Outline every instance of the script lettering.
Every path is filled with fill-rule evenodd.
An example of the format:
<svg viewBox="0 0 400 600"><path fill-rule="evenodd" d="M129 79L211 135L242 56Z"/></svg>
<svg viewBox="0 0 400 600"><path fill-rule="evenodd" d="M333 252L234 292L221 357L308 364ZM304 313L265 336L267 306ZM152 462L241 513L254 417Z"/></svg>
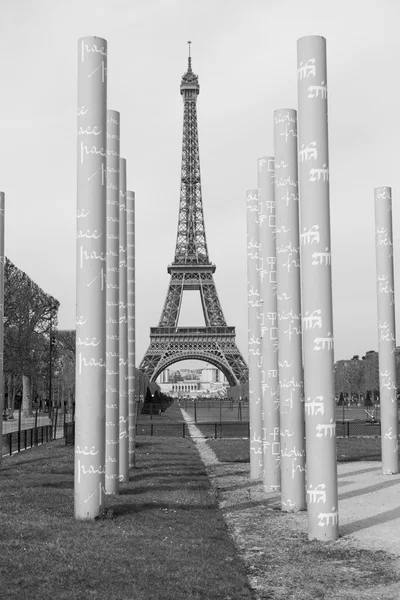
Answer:
<svg viewBox="0 0 400 600"><path fill-rule="evenodd" d="M297 68L298 78L301 80L309 77L310 76L315 76L316 74L315 59L309 59L306 63L300 62L300 65L298 69Z"/></svg>

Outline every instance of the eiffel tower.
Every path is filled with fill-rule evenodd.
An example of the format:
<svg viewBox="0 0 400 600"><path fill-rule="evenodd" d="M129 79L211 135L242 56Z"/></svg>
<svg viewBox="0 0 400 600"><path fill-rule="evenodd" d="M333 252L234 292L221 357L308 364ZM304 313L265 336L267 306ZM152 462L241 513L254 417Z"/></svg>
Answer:
<svg viewBox="0 0 400 600"><path fill-rule="evenodd" d="M197 76L192 72L189 41L188 68L181 81L180 90L184 104L183 136L180 197L178 227L174 262L168 266L168 272L171 276L170 283L158 327L150 327L150 344L139 367L151 380L155 381L159 374L170 365L181 360L194 359L202 360L212 364L223 372L231 386L248 381L248 368L235 342L235 328L227 325L219 300L213 276L216 266L210 262L207 249L202 200L196 104L200 89ZM199 290L205 323L205 327L178 327L178 322L184 290Z"/></svg>

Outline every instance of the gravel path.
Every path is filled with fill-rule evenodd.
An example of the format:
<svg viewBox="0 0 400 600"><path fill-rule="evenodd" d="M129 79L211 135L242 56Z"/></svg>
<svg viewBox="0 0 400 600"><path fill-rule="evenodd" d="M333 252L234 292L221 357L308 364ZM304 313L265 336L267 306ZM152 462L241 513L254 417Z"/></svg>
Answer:
<svg viewBox="0 0 400 600"><path fill-rule="evenodd" d="M384 551L397 558L395 563L400 573L400 475L382 475L380 462L364 462L338 463L339 505L339 522L340 538L334 544L342 547ZM205 467L227 524L251 573L253 553L262 551L259 536L255 537L254 528L248 525L256 519L259 524L260 509L280 508L280 493L266 493L261 481L250 479L250 465L241 463L220 463L215 453L208 445L206 440L187 413L181 410ZM285 515L285 525L294 531L307 533L307 513L303 511ZM385 588L380 595L377 589L371 590L371 596L364 591L364 598L400 598L400 590L397 583L392 589ZM260 592L263 586L262 579L259 572L256 577L249 576L250 583L254 590ZM267 544L268 531L266 527L265 538Z"/></svg>

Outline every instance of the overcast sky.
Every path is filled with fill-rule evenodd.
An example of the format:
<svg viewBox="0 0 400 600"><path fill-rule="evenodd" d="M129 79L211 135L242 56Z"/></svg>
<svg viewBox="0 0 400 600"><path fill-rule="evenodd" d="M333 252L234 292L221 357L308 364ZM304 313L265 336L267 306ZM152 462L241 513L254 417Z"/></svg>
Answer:
<svg viewBox="0 0 400 600"><path fill-rule="evenodd" d="M209 256L216 265L215 282L228 325L236 326L237 343L247 361L246 230L245 190L257 187L257 158L273 154L273 110L280 108L297 108L296 39L306 35L321 35L327 38L328 63L332 254L335 360L377 349L377 335L373 187L386 185L393 186L394 251L395 261L400 251L399 203L400 189L395 175L399 172L398 118L400 37L398 33L400 3L395 0L287 0L55 0L0 0L0 129L0 189L6 193L6 255L46 291L60 300L59 328L75 328L76 155L77 39L91 34L108 40L108 108L121 111L121 155L127 159L128 189L136 191L136 281L137 365L149 344L149 328L158 324L169 281L167 266L174 258L179 200L183 105L178 86L187 65L187 40L192 40L192 67L199 76L198 120L203 200ZM198 292L186 292L180 325L202 325ZM395 269L395 285L400 266Z"/></svg>

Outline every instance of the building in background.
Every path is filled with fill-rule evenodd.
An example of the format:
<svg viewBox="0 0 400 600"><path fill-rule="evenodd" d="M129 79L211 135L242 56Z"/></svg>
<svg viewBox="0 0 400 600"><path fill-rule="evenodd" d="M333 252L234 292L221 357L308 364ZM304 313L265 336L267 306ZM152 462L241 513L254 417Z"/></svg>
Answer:
<svg viewBox="0 0 400 600"><path fill-rule="evenodd" d="M161 391L174 397L190 397L195 398L207 397L226 394L226 390L229 386L228 382L224 374L211 364L207 364L203 369L182 369L178 371L167 369L161 373L157 379L157 383L160 385Z"/></svg>

